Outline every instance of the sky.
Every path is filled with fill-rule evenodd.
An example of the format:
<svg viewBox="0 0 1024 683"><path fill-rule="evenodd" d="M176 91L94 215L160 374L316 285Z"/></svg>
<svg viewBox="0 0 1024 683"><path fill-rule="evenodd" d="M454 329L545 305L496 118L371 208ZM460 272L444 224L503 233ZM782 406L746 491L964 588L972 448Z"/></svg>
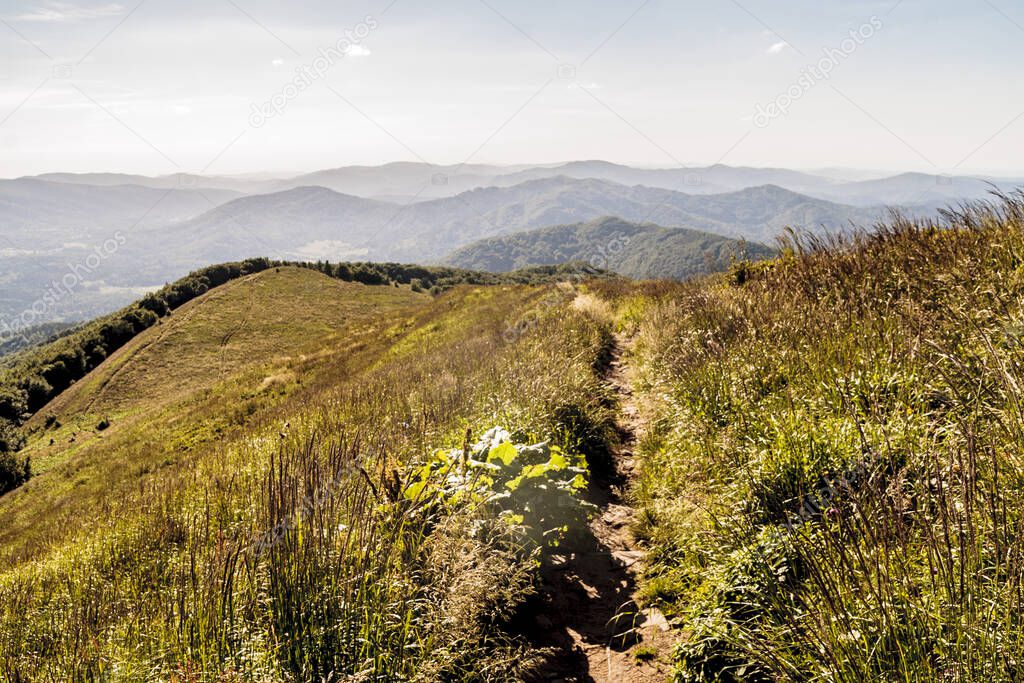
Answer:
<svg viewBox="0 0 1024 683"><path fill-rule="evenodd" d="M1019 65L1024 63L1024 4L1019 0L713 0L439 0L275 1L265 0L87 0L0 2L0 178L56 171L207 174L296 173L348 165L411 161L517 164L592 159L659 167L718 163L812 169L829 167L1024 176L1024 90L1019 83Z"/></svg>

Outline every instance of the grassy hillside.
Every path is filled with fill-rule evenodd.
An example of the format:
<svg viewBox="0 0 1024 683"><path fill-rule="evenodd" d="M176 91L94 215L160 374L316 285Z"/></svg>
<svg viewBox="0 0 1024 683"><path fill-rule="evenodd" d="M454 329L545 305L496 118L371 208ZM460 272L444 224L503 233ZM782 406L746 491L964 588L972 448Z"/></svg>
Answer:
<svg viewBox="0 0 1024 683"><path fill-rule="evenodd" d="M529 268L498 274L435 266L428 267L391 263L278 262L257 258L205 267L169 284L121 310L88 323L49 343L26 349L5 359L0 367L0 422L19 424L142 332L159 323L162 318L211 289L253 273L295 266L315 270L341 281L375 285L409 286L415 292L426 291L436 294L458 284L491 284L514 283L530 284L576 278L584 271L591 277L611 276L594 268L573 264Z"/></svg>
<svg viewBox="0 0 1024 683"><path fill-rule="evenodd" d="M458 287L437 298L392 287L337 283L314 270L280 270L250 276L213 290L137 338L51 406L61 426L34 419L28 448L48 463L28 484L0 498L0 671L18 680L87 678L221 680L305 680L364 672L385 680L501 680L537 659L523 654L526 644L499 627L533 590L537 547L557 537L585 472L580 443L608 437L606 395L593 370L607 340L608 321L574 307L571 285ZM461 449L496 424L507 428L515 444L548 440L562 452L541 448L501 458L454 489L460 456L441 469L437 448ZM86 428L101 406L110 426Z"/></svg>
<svg viewBox="0 0 1024 683"><path fill-rule="evenodd" d="M0 499L0 672L11 680L544 680L554 674L606 680L611 663L647 682L671 673L676 681L1012 681L1021 679L1024 644L1021 599L1024 576L1024 421L1019 376L1024 369L1024 195L948 215L941 224L896 220L869 235L793 240L774 261L736 263L727 273L682 283L606 279L572 283L460 285L434 296L404 288L337 281L314 269L268 269L207 292L130 342L28 423L28 448L43 464L37 477Z"/></svg>
<svg viewBox="0 0 1024 683"><path fill-rule="evenodd" d="M989 207L953 214L941 225L896 221L875 234L845 241L799 241L778 261L738 269L729 277L688 285L610 292L639 331L636 355L649 429L643 444L643 473L634 490L642 517L638 529L652 549L644 593L673 617L680 634L675 655L679 680L1007 681L1020 679L1024 630L1020 617L1024 515L1020 373L1024 360L1020 334L1024 295L1024 196Z"/></svg>
<svg viewBox="0 0 1024 683"><path fill-rule="evenodd" d="M327 339L345 335L349 325L372 316L387 315L397 306L421 300L407 288L373 287L321 277L306 268L286 267L264 271L235 280L186 305L155 327L138 336L102 365L43 409L46 416L80 415L87 410L101 415L141 401L149 405L165 402L228 375L253 362L303 351L304 347L318 348ZM42 421L44 414L38 414L35 423Z"/></svg>
<svg viewBox="0 0 1024 683"><path fill-rule="evenodd" d="M201 391L255 363L259 364L306 351L318 351L326 342L345 346L344 338L372 319L386 319L423 300L409 289L384 286L372 287L335 280L310 270L288 267L268 270L232 281L185 305L159 324L139 335L90 374L45 406L24 428L32 435L55 419L63 425L59 430L45 430L46 439L32 440L20 454L31 457L38 472L51 467L55 453L67 457L65 440L75 434L76 451L86 446L101 420L112 424L102 432L105 438L141 411L151 411ZM49 447L48 438L59 442Z"/></svg>
<svg viewBox="0 0 1024 683"><path fill-rule="evenodd" d="M455 251L443 260L447 263L459 267L496 272L503 272L536 265L583 261L635 278L644 279L668 278L681 279L728 269L733 259L747 258L757 260L771 256L775 252L766 246L755 243L746 243L694 230L665 228L651 224L637 224L611 216L593 221L518 233L479 241Z"/></svg>
<svg viewBox="0 0 1024 683"><path fill-rule="evenodd" d="M169 318L138 336L34 417L24 427L29 441L19 455L31 458L36 476L20 489L0 499L0 510L11 511L0 537L6 551L31 545L38 536L65 533L78 526L89 508L125 482L133 482L150 470L169 466L199 446L215 441L244 422L251 405L286 392L298 378L287 367L304 352L317 353L330 343L340 351L393 323L427 298L404 289L338 282L311 270L290 268L265 271L227 284L184 306ZM235 378L252 368L244 385Z"/></svg>

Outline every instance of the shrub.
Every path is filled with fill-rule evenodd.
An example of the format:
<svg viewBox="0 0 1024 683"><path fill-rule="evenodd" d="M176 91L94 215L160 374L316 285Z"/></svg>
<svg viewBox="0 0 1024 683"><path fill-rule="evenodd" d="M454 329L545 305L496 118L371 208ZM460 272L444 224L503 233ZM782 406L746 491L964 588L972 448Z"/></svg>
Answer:
<svg viewBox="0 0 1024 683"><path fill-rule="evenodd" d="M28 405L26 392L20 388L13 386L0 386L0 420L6 420L13 423L20 421L21 417L28 409Z"/></svg>
<svg viewBox="0 0 1024 683"><path fill-rule="evenodd" d="M20 459L14 454L24 446L24 440L12 423L0 419L0 496L21 485L31 477L31 470L29 458Z"/></svg>
<svg viewBox="0 0 1024 683"><path fill-rule="evenodd" d="M29 458L19 459L14 453L6 452L0 452L0 496L20 486L31 478L31 467Z"/></svg>
<svg viewBox="0 0 1024 683"><path fill-rule="evenodd" d="M566 454L558 447L545 443L529 445L511 443L509 431L492 427L476 444L460 449L436 452L430 462L421 466L413 475L413 482L405 491L405 497L415 500L435 490L439 492L441 499L448 502L469 500L492 507L500 517L515 527L521 527L538 545L557 545L566 533L581 527L595 507L577 497L587 486L588 481L584 458Z"/></svg>
<svg viewBox="0 0 1024 683"><path fill-rule="evenodd" d="M50 399L53 393L53 388L42 376L31 375L23 380L21 385L26 395L28 410L33 413L46 404Z"/></svg>
<svg viewBox="0 0 1024 683"><path fill-rule="evenodd" d="M14 452L21 449L24 444L24 439L13 423L0 419L0 453L7 453Z"/></svg>

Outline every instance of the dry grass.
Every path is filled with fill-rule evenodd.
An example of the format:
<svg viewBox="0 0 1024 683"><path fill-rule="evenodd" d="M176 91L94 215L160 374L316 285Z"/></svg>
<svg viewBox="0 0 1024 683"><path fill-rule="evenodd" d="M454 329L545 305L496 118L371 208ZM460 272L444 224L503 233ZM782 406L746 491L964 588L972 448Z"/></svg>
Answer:
<svg viewBox="0 0 1024 683"><path fill-rule="evenodd" d="M607 405L592 367L608 333L602 324L569 306L566 295L550 306L552 287L459 287L438 298L417 297L418 306L373 309L343 336L296 335L308 343L270 362L240 369L165 406L125 401L111 428L0 502L2 569L0 573L0 673L13 680L504 680L533 661L522 645L505 636L502 624L534 586L535 559L527 538L484 506L402 498L406 472L437 448L462 445L467 428L476 434L497 423L508 427L524 442L549 437L573 452L585 436L558 415L585 416L592 426L607 418ZM508 327L525 317L531 324L510 340ZM228 297L203 305L210 320ZM173 383L166 371L138 370L157 373L151 381Z"/></svg>
<svg viewBox="0 0 1024 683"><path fill-rule="evenodd" d="M1024 196L950 213L941 224L894 219L873 233L842 240L791 239L781 260L761 265L739 264L727 278L652 291L641 326L639 353L653 428L645 445L644 475L636 493L643 507L642 531L652 545L655 561L645 582L646 597L675 615L684 635L677 654L680 680L999 680L1019 680L1024 660L1024 626L1020 619L1024 518L1020 373L1024 363L1019 324L1024 317Z"/></svg>

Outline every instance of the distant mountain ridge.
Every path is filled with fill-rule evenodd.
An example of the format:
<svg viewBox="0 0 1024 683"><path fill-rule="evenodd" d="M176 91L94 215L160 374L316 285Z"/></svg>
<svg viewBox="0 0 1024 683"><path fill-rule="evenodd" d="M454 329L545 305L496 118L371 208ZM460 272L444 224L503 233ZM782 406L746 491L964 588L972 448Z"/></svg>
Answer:
<svg viewBox="0 0 1024 683"><path fill-rule="evenodd" d="M665 168L642 168L598 160L585 160L556 164L527 164L507 166L483 164L442 165L419 162L396 162L375 166L345 166L296 175L265 178L179 174L153 177L106 173L76 174L51 172L34 178L54 182L100 185L131 184L163 189L171 187L225 189L249 194L275 192L313 185L368 198L417 201L449 197L478 188L513 186L527 181L564 176L576 179L598 179L629 186L638 185L695 194L715 194L771 184L815 198L860 206L893 205L932 206L969 199L986 198L992 186L1004 192L1024 185L1024 177L1005 177L904 173L887 176L880 172L828 169L801 171L782 168L715 165Z"/></svg>
<svg viewBox="0 0 1024 683"><path fill-rule="evenodd" d="M232 190L210 189L154 188L131 184L98 186L55 182L25 178L16 180L0 180L0 232L9 242L19 243L26 248L39 248L41 239L47 244L59 244L70 241L75 237L107 236L116 229L157 226L186 219L242 195Z"/></svg>
<svg viewBox="0 0 1024 683"><path fill-rule="evenodd" d="M739 241L704 232L682 228L667 228L650 223L640 224L613 217L606 217L588 222L556 226L485 239L460 248L444 258L444 263L457 267L498 272L505 272L529 266L562 264L577 261L639 279L682 279L723 270L735 259L746 258L757 260L773 256L776 251L760 243Z"/></svg>
<svg viewBox="0 0 1024 683"><path fill-rule="evenodd" d="M48 173L21 179L31 179L71 185L83 185L99 187L130 185L164 190L173 189L187 190L196 189L226 190L242 194L248 194L271 191L278 187L280 181L275 179L264 180L179 173L162 176L149 176L134 174L110 173Z"/></svg>
<svg viewBox="0 0 1024 683"><path fill-rule="evenodd" d="M561 164L508 166L481 164L441 165L402 161L378 166L344 166L301 175L213 176L180 173L154 177L119 173L55 173L0 182L0 326L89 319L127 303L147 290L210 263L264 255L291 260L356 259L434 262L456 249L482 239L551 226L574 224L617 215L626 221L689 229L769 244L785 228L838 230L854 225L868 228L885 214L884 205L898 205L917 215L931 214L940 206L987 197L994 188L1008 193L1024 180L934 176L915 172L884 178L834 169L806 172L775 168L714 166L660 169L638 168L602 161L577 161ZM81 267L99 247L121 234L126 243L85 272ZM52 284L71 268L80 274L70 295L52 297Z"/></svg>
<svg viewBox="0 0 1024 683"><path fill-rule="evenodd" d="M188 270L200 264L263 255L272 257L338 260L353 259L424 262L437 261L453 250L484 238L544 227L584 222L614 215L628 221L695 230L730 238L769 243L787 227L810 231L841 230L853 224L869 224L883 215L881 209L864 209L813 199L772 185L716 195L692 195L642 186L628 187L600 180L560 177L528 181L508 188L490 187L473 190L459 195L402 206L339 193L320 187L304 187L266 195L238 198L188 221L151 231L145 240L149 254L138 254L139 262L150 262L153 268L170 262L177 271Z"/></svg>

